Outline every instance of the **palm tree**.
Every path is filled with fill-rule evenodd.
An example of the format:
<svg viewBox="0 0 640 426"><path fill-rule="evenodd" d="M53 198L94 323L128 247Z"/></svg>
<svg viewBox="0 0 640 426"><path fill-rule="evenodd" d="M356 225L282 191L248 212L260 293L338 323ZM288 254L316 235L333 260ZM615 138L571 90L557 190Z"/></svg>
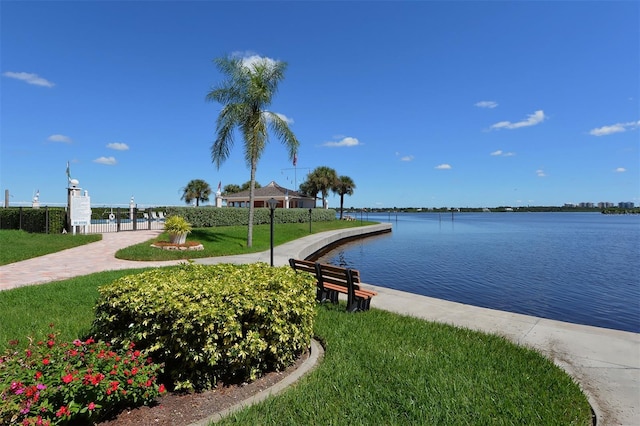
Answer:
<svg viewBox="0 0 640 426"><path fill-rule="evenodd" d="M302 182L299 187L300 192L310 197L314 197L314 209L315 207L315 201L316 201L319 190L316 186L314 181L309 180L305 180L307 181Z"/></svg>
<svg viewBox="0 0 640 426"><path fill-rule="evenodd" d="M252 246L254 207L255 177L257 165L268 141L269 130L279 138L289 151L289 160L293 159L299 146L298 140L290 129L286 120L279 115L265 109L270 105L278 87L278 83L283 79L287 64L267 58L262 58L252 61L245 61L232 57L214 59L219 71L228 78L208 93L206 99L224 105L217 119L216 128L217 136L211 148L212 160L218 168L228 157L234 141L234 131L237 127L244 140L245 158L250 168L249 218L248 223L247 248Z"/></svg>
<svg viewBox="0 0 640 426"><path fill-rule="evenodd" d="M199 179L194 179L196 180L191 180L183 190L183 194L181 198L183 200L189 205L194 199L196 202L196 206L199 206L200 201L208 201L210 195L212 191L210 185L203 180Z"/></svg>
<svg viewBox="0 0 640 426"><path fill-rule="evenodd" d="M228 194L237 193L241 191L242 190L240 186L236 184L227 184L223 189L223 194Z"/></svg>
<svg viewBox="0 0 640 426"><path fill-rule="evenodd" d="M344 195L353 195L354 190L356 186L352 179L347 176L339 176L336 181L332 191L340 196L340 214L339 218L342 219L343 217L343 207Z"/></svg>
<svg viewBox="0 0 640 426"><path fill-rule="evenodd" d="M308 175L307 180L300 185L301 191L311 196L315 197L320 192L322 195L322 207L326 209L326 198L329 192L334 186L337 179L337 174L335 170L326 166L320 166L315 169Z"/></svg>

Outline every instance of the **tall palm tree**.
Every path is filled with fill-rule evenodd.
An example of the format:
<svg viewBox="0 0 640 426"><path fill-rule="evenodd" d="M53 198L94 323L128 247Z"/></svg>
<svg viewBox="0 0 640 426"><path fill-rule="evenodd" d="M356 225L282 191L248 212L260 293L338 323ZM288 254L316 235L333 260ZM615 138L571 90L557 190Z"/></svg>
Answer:
<svg viewBox="0 0 640 426"><path fill-rule="evenodd" d="M326 198L329 192L334 186L337 179L337 174L335 170L326 166L320 166L315 169L308 175L307 180L300 185L301 191L307 194L315 197L320 192L322 195L322 207L326 209Z"/></svg>
<svg viewBox="0 0 640 426"><path fill-rule="evenodd" d="M200 201L208 201L210 195L212 191L210 185L203 180L199 179L194 179L196 180L191 180L183 190L183 194L181 198L183 200L189 205L194 199L196 202L196 206L199 206Z"/></svg>
<svg viewBox="0 0 640 426"><path fill-rule="evenodd" d="M343 217L343 211L344 195L353 195L354 190L356 186L352 179L347 176L339 176L336 181L332 191L340 196L340 219L344 218Z"/></svg>
<svg viewBox="0 0 640 426"><path fill-rule="evenodd" d="M218 168L229 156L234 140L234 131L237 127L244 140L245 158L250 169L249 219L248 223L247 248L252 246L254 210L255 178L257 164L268 142L269 130L282 141L289 151L289 160L293 159L299 146L298 140L290 129L286 120L277 114L266 109L270 105L278 87L279 82L283 79L287 64L267 58L261 58L257 60L247 61L233 57L214 59L220 72L226 76L226 80L209 92L206 99L224 105L217 119L216 128L217 136L211 148L212 160Z"/></svg>

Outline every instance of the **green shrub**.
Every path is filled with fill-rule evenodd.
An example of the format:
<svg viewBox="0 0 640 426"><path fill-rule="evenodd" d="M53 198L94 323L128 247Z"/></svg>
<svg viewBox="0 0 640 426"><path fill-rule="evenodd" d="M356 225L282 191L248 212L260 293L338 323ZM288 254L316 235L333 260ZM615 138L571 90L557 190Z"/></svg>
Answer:
<svg viewBox="0 0 640 426"><path fill-rule="evenodd" d="M217 380L253 380L266 371L281 369L292 363L309 346L313 327L315 286L313 277L308 274L297 274L289 267L272 268L263 263L244 265L219 264L215 265L182 264L176 267L156 269L139 274L123 277L99 289L101 295L98 301L93 329L94 337L110 341L117 347L126 347L132 340L142 350L147 350L155 361L165 363L166 380L174 384L176 390L206 389L215 386Z"/></svg>
<svg viewBox="0 0 640 426"><path fill-rule="evenodd" d="M167 233L171 234L186 233L190 233L192 230L191 224L181 216L174 215L167 218L164 224L164 229Z"/></svg>
<svg viewBox="0 0 640 426"><path fill-rule="evenodd" d="M248 220L249 208L218 208L205 206L203 207L166 207L166 213L168 216L179 215L185 218L195 228L223 226L248 225ZM309 223L309 210L303 208L279 209L274 210L274 223ZM312 209L312 222L320 222L336 220L336 211L332 209ZM254 224L266 224L270 223L270 210L267 208L256 208L254 215Z"/></svg>
<svg viewBox="0 0 640 426"><path fill-rule="evenodd" d="M66 213L64 208L53 208L45 207L37 209L21 207L0 208L0 229L18 229L33 233L61 233L66 225Z"/></svg>

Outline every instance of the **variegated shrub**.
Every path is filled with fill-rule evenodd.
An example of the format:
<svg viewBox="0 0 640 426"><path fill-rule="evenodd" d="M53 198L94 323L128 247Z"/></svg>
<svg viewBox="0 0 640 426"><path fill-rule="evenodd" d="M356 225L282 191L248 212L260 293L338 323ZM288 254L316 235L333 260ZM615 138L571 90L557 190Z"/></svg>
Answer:
<svg viewBox="0 0 640 426"><path fill-rule="evenodd" d="M313 330L315 281L310 274L297 274L289 267L271 267L263 263L243 265L222 264L216 265L183 264L176 267L154 269L137 274L123 277L106 286L101 287L93 330L95 336L119 346L135 342L137 348L148 349L155 362L165 362L165 372L178 390L206 389L215 386L218 379L233 380L252 380L265 372L289 366L309 345Z"/></svg>

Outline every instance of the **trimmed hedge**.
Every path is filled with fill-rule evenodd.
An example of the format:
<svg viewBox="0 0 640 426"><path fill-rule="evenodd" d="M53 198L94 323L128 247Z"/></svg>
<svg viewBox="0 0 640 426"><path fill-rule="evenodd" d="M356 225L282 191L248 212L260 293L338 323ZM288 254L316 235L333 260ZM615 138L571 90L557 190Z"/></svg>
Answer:
<svg viewBox="0 0 640 426"><path fill-rule="evenodd" d="M248 225L249 212L249 208L223 207L225 208L205 207L167 207L165 211L167 215L179 215L185 218L194 228L224 226ZM291 209L276 209L274 212L274 223L309 223L309 209L299 208L293 208ZM316 222L336 220L336 211L332 209L312 209L312 221ZM270 210L267 208L255 208L254 213L254 225L270 223Z"/></svg>
<svg viewBox="0 0 640 426"><path fill-rule="evenodd" d="M213 388L219 379L227 381L253 380L268 371L281 369L291 364L309 345L312 337L315 299L315 281L310 274L297 274L289 267L270 267L264 263L241 265L224 264L214 265L190 264L167 268L160 268L121 278L101 288L92 331L94 338L109 341L117 347L125 347L133 341L138 349L146 349L155 362L164 362L167 378L177 390L199 390Z"/></svg>
<svg viewBox="0 0 640 426"><path fill-rule="evenodd" d="M65 209L56 207L52 208L46 207L35 209L30 207L26 208L22 207L9 207L0 209L0 229L22 230L33 233L62 233L66 223L66 213Z"/></svg>

